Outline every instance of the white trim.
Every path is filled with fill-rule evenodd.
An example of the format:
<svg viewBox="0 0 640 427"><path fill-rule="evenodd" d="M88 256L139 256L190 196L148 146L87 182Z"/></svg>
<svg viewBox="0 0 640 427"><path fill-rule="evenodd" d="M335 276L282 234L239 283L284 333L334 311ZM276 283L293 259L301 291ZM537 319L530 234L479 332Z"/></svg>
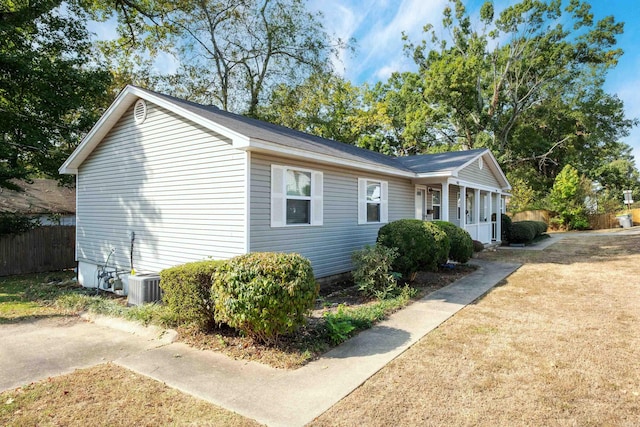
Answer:
<svg viewBox="0 0 640 427"><path fill-rule="evenodd" d="M502 194L505 194L502 189L494 187L487 186L480 184L468 181L457 179L451 178L447 180L449 185L463 186L481 190L490 192L494 192Z"/></svg>
<svg viewBox="0 0 640 427"><path fill-rule="evenodd" d="M484 151L478 153L478 155L474 157L460 166L455 169L451 175L457 177L459 172L463 169L471 165L474 161L483 156L488 155L493 167L490 168L495 172L493 173L498 172L499 176L503 181L504 185L503 189L509 190L512 188L506 177L506 176L500 167L495 157L489 149L485 149Z"/></svg>
<svg viewBox="0 0 640 427"><path fill-rule="evenodd" d="M332 165L345 166L354 169L369 172L382 173L387 175L410 178L416 178L416 174L409 171L404 171L391 167L387 167L378 163L366 163L365 159L359 160L350 160L292 147L275 144L270 142L251 139L249 145L245 146L241 146L234 144L234 148L242 150L261 152L269 154L274 154L298 160L309 160L316 163L320 162Z"/></svg>
<svg viewBox="0 0 640 427"><path fill-rule="evenodd" d="M141 99L150 102L186 118L193 122L230 139L235 147L249 144L249 138L216 123L191 112L161 97L142 89L128 85L121 92L85 137L79 145L59 169L60 174L76 174L79 166L89 155L136 100Z"/></svg>
<svg viewBox="0 0 640 427"><path fill-rule="evenodd" d="M78 209L79 203L78 205L79 185L79 176L77 173L75 176L75 216L76 214L75 223L75 237L74 258L77 264L78 260L78 248L79 244L78 233L79 228L78 225ZM77 272L76 273L76 277L78 277Z"/></svg>
<svg viewBox="0 0 640 427"><path fill-rule="evenodd" d="M431 194L432 199L431 204L432 206L432 210L434 213L432 213L432 219L435 220L442 220L442 189L432 188L432 196ZM434 200L433 197L435 192L438 192L440 195L439 200L440 198L440 203L436 205L433 200ZM435 218L434 215L435 211L435 206L439 206L439 218Z"/></svg>
<svg viewBox="0 0 640 427"><path fill-rule="evenodd" d="M250 234L251 212L251 196L250 198L251 190L251 153L246 151L245 156L245 222L245 246L244 250L246 254L250 252Z"/></svg>
<svg viewBox="0 0 640 427"><path fill-rule="evenodd" d="M271 164L271 192L270 196L271 212L271 228L290 227L294 227L323 226L323 172L302 167ZM286 192L286 175L287 171L296 171L310 173L310 196L288 196ZM287 199L296 200L307 200L310 202L309 223L301 224L287 224Z"/></svg>
<svg viewBox="0 0 640 427"><path fill-rule="evenodd" d="M388 182L386 181L375 178L358 178L358 225L373 224L383 224L388 222ZM380 183L380 221L372 222L367 221L367 206L369 203L367 200L367 189L368 183Z"/></svg>
<svg viewBox="0 0 640 427"><path fill-rule="evenodd" d="M415 185L414 194L414 218L421 220L426 220L427 212L426 214L428 204L427 199L427 186L423 185ZM417 194L418 191L422 191L423 196L422 217L418 217L417 212L417 207L416 203L418 195Z"/></svg>

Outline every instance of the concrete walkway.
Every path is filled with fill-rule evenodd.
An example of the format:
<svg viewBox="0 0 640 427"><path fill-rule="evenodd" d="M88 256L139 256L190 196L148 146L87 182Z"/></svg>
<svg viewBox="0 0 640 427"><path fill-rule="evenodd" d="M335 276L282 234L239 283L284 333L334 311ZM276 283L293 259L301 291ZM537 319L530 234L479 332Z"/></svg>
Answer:
<svg viewBox="0 0 640 427"><path fill-rule="evenodd" d="M396 313L387 320L349 340L308 365L293 371L280 370L252 362L239 362L212 352L195 350L181 343L176 343L119 359L115 362L134 371L166 383L171 386L271 426L302 426L323 413L417 341L468 304L476 300L517 269L520 265L491 263L474 260L480 268L475 272Z"/></svg>
<svg viewBox="0 0 640 427"><path fill-rule="evenodd" d="M291 371L276 369L253 362L236 361L215 352L197 350L181 343L168 343L171 338L153 339L159 332L151 330L151 335L133 331L125 332L79 321L69 322L69 326L48 327L46 322L0 326L0 391L74 370L110 361L200 398L271 426L301 426L313 420L355 389L388 363L428 333L468 304L475 301L518 268L517 264L491 263L480 260L473 260L478 270L412 304L369 330L365 331L300 369ZM110 319L110 326L127 324Z"/></svg>

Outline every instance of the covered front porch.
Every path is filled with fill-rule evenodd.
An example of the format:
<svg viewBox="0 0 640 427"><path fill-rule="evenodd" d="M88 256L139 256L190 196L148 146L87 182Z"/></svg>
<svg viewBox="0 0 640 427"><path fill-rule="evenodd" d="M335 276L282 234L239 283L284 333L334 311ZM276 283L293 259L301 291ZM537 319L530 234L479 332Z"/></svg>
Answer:
<svg viewBox="0 0 640 427"><path fill-rule="evenodd" d="M472 238L486 244L497 243L501 242L501 215L505 209L505 199L507 194L498 188L492 188L456 179L447 178L439 181L431 180L416 184L415 200L416 218L424 220L443 220L453 223L466 230Z"/></svg>

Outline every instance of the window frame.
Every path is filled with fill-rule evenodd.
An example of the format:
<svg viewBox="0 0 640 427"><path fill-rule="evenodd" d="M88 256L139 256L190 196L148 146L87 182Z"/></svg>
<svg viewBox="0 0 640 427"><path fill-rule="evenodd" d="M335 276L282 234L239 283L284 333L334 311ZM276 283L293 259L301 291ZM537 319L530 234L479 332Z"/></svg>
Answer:
<svg viewBox="0 0 640 427"><path fill-rule="evenodd" d="M323 225L323 173L319 171L302 167L271 164L271 192L270 196L271 206L271 227L275 228L290 227L302 227L319 226ZM289 171L301 172L310 174L310 196L295 196L287 194L286 177ZM309 200L309 222L305 223L287 223L287 217L288 211L287 204L288 200Z"/></svg>
<svg viewBox="0 0 640 427"><path fill-rule="evenodd" d="M375 178L358 178L358 225L373 224L383 224L388 223L388 181ZM367 195L368 184L380 184L380 202L369 202ZM380 221L368 221L368 206L371 204L375 204L380 206Z"/></svg>
<svg viewBox="0 0 640 427"><path fill-rule="evenodd" d="M441 189L435 188L431 188L431 195L432 215L432 219L435 220L441 220L442 202L442 193ZM435 197L434 197L437 192L439 195L438 199L439 203L436 204L434 201ZM438 208L438 218L435 217L436 208L435 210L436 205Z"/></svg>

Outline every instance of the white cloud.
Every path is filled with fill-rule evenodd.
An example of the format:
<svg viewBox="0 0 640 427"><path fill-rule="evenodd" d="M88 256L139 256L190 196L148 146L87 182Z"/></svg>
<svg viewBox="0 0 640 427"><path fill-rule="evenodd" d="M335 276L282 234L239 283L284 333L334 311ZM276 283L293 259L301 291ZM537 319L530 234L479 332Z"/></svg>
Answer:
<svg viewBox="0 0 640 427"><path fill-rule="evenodd" d="M412 61L407 59L403 50L402 32L407 33L412 40L420 40L422 36L422 29L426 23L436 24L440 19L446 0L404 0L399 3L387 0L354 0L347 2L336 0L323 1L316 0L310 4L316 10L322 10L325 15L325 25L329 33L333 33L346 40L354 36L357 40L357 51L354 58L344 54L341 58L345 68L347 77L357 82L378 80L394 71L403 71L412 67Z"/></svg>

